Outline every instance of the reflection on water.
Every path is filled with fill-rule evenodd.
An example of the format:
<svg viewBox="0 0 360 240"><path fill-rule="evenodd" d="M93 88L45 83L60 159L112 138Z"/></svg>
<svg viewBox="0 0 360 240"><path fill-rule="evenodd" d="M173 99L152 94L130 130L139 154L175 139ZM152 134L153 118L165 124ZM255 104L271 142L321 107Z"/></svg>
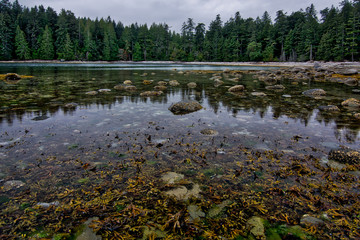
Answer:
<svg viewBox="0 0 360 240"><path fill-rule="evenodd" d="M359 148L359 124L348 110L341 108L341 101L352 96L352 88L334 83L321 83L311 82L295 85L289 80L278 82L286 88L279 90L268 90L265 83L253 78L252 73L244 72L241 80L234 82L234 76L223 72L221 67L185 66L181 65L161 66L128 65L112 68L95 65L63 66L24 65L10 66L0 65L0 73L15 72L22 75L31 75L35 78L25 78L15 84L0 82L0 179L20 179L27 183L37 183L29 188L35 193L44 195L48 202L58 201L50 194L63 194L61 186L77 189L90 181L93 187L105 185L119 177L120 172L125 179L117 185L123 187L127 178L143 174L149 179L158 179L161 172L178 171L197 180L202 185L218 182L235 190L244 189L257 179L262 180L261 174L276 180L286 172L273 176L275 171L280 171L271 157L264 165L260 156L256 169L248 164L251 152L272 150L286 155L302 157L306 155L321 158L327 155L330 150L343 146ZM182 100L196 100L204 107L199 111L184 115L174 115L168 109L171 104ZM158 81L177 80L181 86L168 86L163 95L147 98L139 96L141 92L152 90ZM321 98L312 98L302 95L303 90L323 88L328 94ZM134 91L115 91L114 86L121 84L128 79L138 89ZM237 84L245 85L245 91L239 95L228 92L228 88ZM320 111L319 107L328 105L340 106L340 111L330 112ZM221 76L224 83L216 87L211 79L214 74ZM238 180L227 176L239 175L233 170L240 167L246 169ZM325 181L322 174L318 174L308 181ZM85 93L100 89L110 89L92 96ZM196 82L197 88L188 88L189 82ZM287 188L288 181L283 181L279 187ZM143 80L154 80L151 85L144 84ZM295 158L285 158L291 163ZM102 176L107 170L109 175Z"/></svg>

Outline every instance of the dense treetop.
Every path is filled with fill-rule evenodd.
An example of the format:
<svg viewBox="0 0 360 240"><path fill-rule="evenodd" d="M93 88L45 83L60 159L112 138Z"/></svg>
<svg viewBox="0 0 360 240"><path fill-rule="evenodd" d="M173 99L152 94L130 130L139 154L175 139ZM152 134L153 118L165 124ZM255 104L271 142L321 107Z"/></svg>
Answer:
<svg viewBox="0 0 360 240"><path fill-rule="evenodd" d="M172 32L166 23L147 25L139 25L135 23L125 27L121 22L116 22L109 17L105 19L93 19L76 17L71 11L63 9L58 13L50 7L36 6L29 8L21 6L18 1L0 0L0 60L58 59L71 60L99 60L112 61L116 60L151 61L162 60L185 61L305 61L312 60L341 61L345 60L358 61L360 56L360 0L343 0L338 7L331 6L320 11L321 19L318 19L318 15L314 5L289 14L279 10L273 22L267 11L261 17L243 19L239 12L224 23L218 14L206 29L205 23L195 23L193 19L189 17L183 24L181 33Z"/></svg>

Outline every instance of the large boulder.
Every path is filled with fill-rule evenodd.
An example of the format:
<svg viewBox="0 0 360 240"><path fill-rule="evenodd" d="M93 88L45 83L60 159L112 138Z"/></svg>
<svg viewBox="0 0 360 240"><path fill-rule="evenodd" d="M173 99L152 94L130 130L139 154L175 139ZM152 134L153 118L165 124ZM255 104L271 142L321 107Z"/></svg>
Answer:
<svg viewBox="0 0 360 240"><path fill-rule="evenodd" d="M360 155L359 151L356 151L351 149L345 148L346 149L342 149L332 150L329 152L328 159L342 163L353 164L359 164L360 162Z"/></svg>
<svg viewBox="0 0 360 240"><path fill-rule="evenodd" d="M316 97L325 96L326 94L326 92L322 89L309 89L311 90L304 91L302 94L309 97Z"/></svg>
<svg viewBox="0 0 360 240"><path fill-rule="evenodd" d="M199 110L203 108L202 107L200 103L196 101L181 101L171 105L169 108L170 111L177 115L186 114L194 112Z"/></svg>

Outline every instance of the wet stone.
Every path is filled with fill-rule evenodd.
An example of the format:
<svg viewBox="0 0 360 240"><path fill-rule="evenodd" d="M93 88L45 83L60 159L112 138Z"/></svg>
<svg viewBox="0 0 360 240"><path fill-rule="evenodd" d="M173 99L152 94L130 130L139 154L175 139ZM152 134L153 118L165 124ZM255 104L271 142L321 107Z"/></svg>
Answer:
<svg viewBox="0 0 360 240"><path fill-rule="evenodd" d="M99 89L98 92L101 93L107 93L112 91L109 89Z"/></svg>
<svg viewBox="0 0 360 240"><path fill-rule="evenodd" d="M184 175L183 174L179 174L174 172L169 172L165 174L160 178L166 183L169 184L174 184L174 183L179 181L183 179L184 179Z"/></svg>
<svg viewBox="0 0 360 240"><path fill-rule="evenodd" d="M218 135L218 131L208 128L209 129L204 129L200 131L201 134L210 136L214 136Z"/></svg>
<svg viewBox="0 0 360 240"><path fill-rule="evenodd" d="M329 106L319 106L319 110L321 111L332 112L339 112L340 110L337 106L331 105L327 105Z"/></svg>
<svg viewBox="0 0 360 240"><path fill-rule="evenodd" d="M348 99L342 102L341 105L345 107L354 108L360 108L360 102L359 100L354 98L349 98L351 99Z"/></svg>
<svg viewBox="0 0 360 240"><path fill-rule="evenodd" d="M242 85L236 85L228 89L229 92L239 92L244 91L245 87Z"/></svg>
<svg viewBox="0 0 360 240"><path fill-rule="evenodd" d="M178 199L179 200L183 200L183 201L187 200L191 197L199 198L200 196L200 187L198 184L194 184L191 189L186 188L188 187L183 186L170 190L166 192L167 195L172 196Z"/></svg>
<svg viewBox="0 0 360 240"><path fill-rule="evenodd" d="M190 217L191 222L192 221L196 221L200 220L201 217L205 217L205 213L203 212L199 206L195 205L189 205L187 209L189 213Z"/></svg>
<svg viewBox="0 0 360 240"><path fill-rule="evenodd" d="M87 95L96 95L99 93L96 91L90 91L85 93Z"/></svg>
<svg viewBox="0 0 360 240"><path fill-rule="evenodd" d="M261 92L252 92L251 95L254 96L259 97L263 97L267 96L265 93Z"/></svg>
<svg viewBox="0 0 360 240"><path fill-rule="evenodd" d="M360 162L360 153L357 151L350 149L339 149L337 150L331 150L329 153L328 158L329 160L333 160L341 163L352 164L359 164Z"/></svg>
<svg viewBox="0 0 360 240"><path fill-rule="evenodd" d="M304 91L302 94L309 97L314 97L325 96L326 94L326 92L322 89L309 89L311 90Z"/></svg>
<svg viewBox="0 0 360 240"><path fill-rule="evenodd" d="M183 101L179 102L172 104L169 108L170 111L177 115L186 114L194 112L202 109L202 107L199 102L195 101Z"/></svg>
<svg viewBox="0 0 360 240"><path fill-rule="evenodd" d="M130 80L125 80L123 83L123 84L128 85L132 85L132 81Z"/></svg>
<svg viewBox="0 0 360 240"><path fill-rule="evenodd" d="M25 184L25 183L19 180L10 180L12 181L8 181L4 183L3 188L4 191L7 191L23 187Z"/></svg>
<svg viewBox="0 0 360 240"><path fill-rule="evenodd" d="M246 224L246 227L250 232L256 239L265 239L265 232L264 221L262 218L254 216L249 219Z"/></svg>
<svg viewBox="0 0 360 240"><path fill-rule="evenodd" d="M300 225L305 226L309 225L316 226L323 225L324 223L324 221L320 219L313 217L307 214L303 216L300 221Z"/></svg>

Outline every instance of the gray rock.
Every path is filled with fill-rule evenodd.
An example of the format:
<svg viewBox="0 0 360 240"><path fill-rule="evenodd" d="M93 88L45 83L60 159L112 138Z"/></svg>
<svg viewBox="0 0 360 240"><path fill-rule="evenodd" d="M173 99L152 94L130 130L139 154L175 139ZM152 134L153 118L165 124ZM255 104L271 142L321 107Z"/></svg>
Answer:
<svg viewBox="0 0 360 240"><path fill-rule="evenodd" d="M345 107L354 108L359 108L360 106L360 101L354 98L349 98L351 99L348 99L342 102L341 105Z"/></svg>
<svg viewBox="0 0 360 240"><path fill-rule="evenodd" d="M245 87L242 85L236 85L228 89L229 92L239 92L244 91Z"/></svg>
<svg viewBox="0 0 360 240"><path fill-rule="evenodd" d="M354 78L348 78L344 80L344 84L348 86L358 86L358 80Z"/></svg>
<svg viewBox="0 0 360 240"><path fill-rule="evenodd" d="M109 89L99 89L98 92L101 93L107 93L112 91Z"/></svg>
<svg viewBox="0 0 360 240"><path fill-rule="evenodd" d="M169 172L165 174L160 178L166 183L169 184L174 184L174 183L179 181L183 179L184 179L184 175L183 174L179 174L175 172Z"/></svg>
<svg viewBox="0 0 360 240"><path fill-rule="evenodd" d="M254 96L259 97L263 97L267 96L265 93L261 92L252 92L251 95Z"/></svg>
<svg viewBox="0 0 360 240"><path fill-rule="evenodd" d="M309 97L316 97L325 96L326 94L326 92L322 89L309 89L311 90L304 91L302 94Z"/></svg>
<svg viewBox="0 0 360 240"><path fill-rule="evenodd" d="M321 111L332 112L339 112L340 110L337 106L331 105L327 105L329 106L319 106L319 110Z"/></svg>
<svg viewBox="0 0 360 240"><path fill-rule="evenodd" d="M358 70L356 69L340 69L336 71L337 74L344 75L354 75L358 73Z"/></svg>
<svg viewBox="0 0 360 240"><path fill-rule="evenodd" d="M202 107L197 101L181 101L171 105L169 108L170 111L177 115L186 114L194 112L199 110L203 108Z"/></svg>
<svg viewBox="0 0 360 240"><path fill-rule="evenodd" d="M195 205L190 205L189 207L188 205L188 209L187 207L190 216L190 220L193 221L200 220L201 217L205 217L205 213L203 212L199 206Z"/></svg>
<svg viewBox="0 0 360 240"><path fill-rule="evenodd" d="M76 239L77 240L100 240L102 239L101 236L97 236L94 232L89 226L92 222L92 221L96 221L99 219L97 218L92 218L90 219L84 223L84 228L80 234Z"/></svg>
<svg viewBox="0 0 360 240"><path fill-rule="evenodd" d="M185 186L181 186L172 190L167 191L166 194L170 196L173 196L179 200L180 200L184 201L189 199L191 197L199 198L200 196L200 191L201 193L200 187L198 184L194 184L191 189L186 188Z"/></svg>
<svg viewBox="0 0 360 240"><path fill-rule="evenodd" d="M99 93L96 91L90 91L85 93L87 95L96 95Z"/></svg>
<svg viewBox="0 0 360 240"><path fill-rule="evenodd" d="M25 184L25 183L19 180L12 180L5 182L3 186L3 190L6 191L7 191L23 187Z"/></svg>
<svg viewBox="0 0 360 240"><path fill-rule="evenodd" d="M207 128L209 129L204 129L200 131L201 134L210 136L214 136L218 135L218 131L211 129Z"/></svg>
<svg viewBox="0 0 360 240"><path fill-rule="evenodd" d="M223 211L224 211L226 207L232 204L232 201L228 200L223 201L222 203L215 206L211 208L207 214L207 217L212 218L220 216Z"/></svg>
<svg viewBox="0 0 360 240"><path fill-rule="evenodd" d="M249 230L252 235L257 239L266 239L265 232L264 221L262 218L254 216L249 219L246 224L246 229Z"/></svg>
<svg viewBox="0 0 360 240"><path fill-rule="evenodd" d="M40 202L36 204L38 206L44 208L48 208L52 206L59 206L60 202L59 204L59 201L55 201L53 202L48 203L42 202Z"/></svg>
<svg viewBox="0 0 360 240"><path fill-rule="evenodd" d="M325 224L324 223L324 221L320 219L319 219L311 216L307 214L303 216L300 221L300 225L304 226L309 225L317 226Z"/></svg>

